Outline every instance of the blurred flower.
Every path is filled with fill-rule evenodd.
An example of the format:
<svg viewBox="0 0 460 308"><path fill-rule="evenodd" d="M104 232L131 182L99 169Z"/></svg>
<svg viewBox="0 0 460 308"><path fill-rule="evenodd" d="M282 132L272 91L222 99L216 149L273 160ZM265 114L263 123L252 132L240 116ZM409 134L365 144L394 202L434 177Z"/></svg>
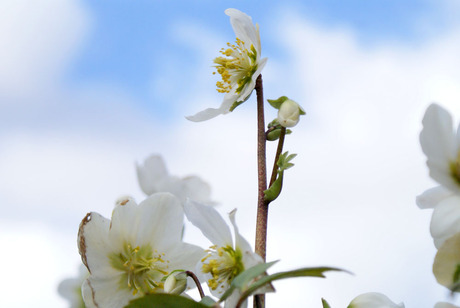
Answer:
<svg viewBox="0 0 460 308"><path fill-rule="evenodd" d="M420 134L420 141L422 149L427 157L427 164L432 178L444 187L454 193L460 194L460 130L456 135L453 129L453 123L450 114L443 108L436 104L431 104L427 109L424 117L422 121L423 128Z"/></svg>
<svg viewBox="0 0 460 308"><path fill-rule="evenodd" d="M62 297L67 299L70 303L70 308L86 308L83 300L81 287L84 281L89 275L87 268L83 265L80 265L79 269L79 273L77 278L71 278L61 281L58 287L58 292Z"/></svg>
<svg viewBox="0 0 460 308"><path fill-rule="evenodd" d="M442 185L427 190L422 194L417 197L416 201L418 206L423 209L430 208L434 209L431 221L430 230L436 248L441 247L446 239L460 231L460 129L455 135L452 119L449 113L443 108L436 104L432 104L427 109L424 117L422 121L423 127L420 137L420 141L423 151L427 157L427 164L429 168L431 177Z"/></svg>
<svg viewBox="0 0 460 308"><path fill-rule="evenodd" d="M163 285L162 278L174 270L192 270L204 253L202 249L196 246L181 242L181 236L183 224L183 210L178 199L169 193L159 193L151 196L138 205L130 198L119 200L113 212L111 221L94 212L88 214L81 222L78 237L79 252L90 273L89 277L82 286L84 300L87 307L109 307L113 308L124 307L131 299L142 296L148 293L163 292Z"/></svg>
<svg viewBox="0 0 460 308"><path fill-rule="evenodd" d="M439 249L436 255L433 265L433 272L435 276L438 283L448 288L458 292L460 288L460 232L447 239Z"/></svg>
<svg viewBox="0 0 460 308"><path fill-rule="evenodd" d="M161 156L157 155L151 155L145 160L143 165L136 164L136 167L138 179L141 188L145 194L150 195L159 192L169 192L179 198L182 203L185 203L186 198L207 204L214 204L214 202L210 200L211 189L209 185L197 176L189 176L182 178L175 176L169 175L165 163Z"/></svg>
<svg viewBox="0 0 460 308"><path fill-rule="evenodd" d="M213 244L207 251L207 254L197 266L197 273L201 275L207 282L212 294L219 297L227 290L232 280L244 270L263 262L262 258L253 252L249 244L240 234L236 225L235 219L236 209L229 213L229 217L234 229L235 242L233 242L230 229L218 212L214 208L207 206L188 200L184 207L186 216ZM239 293L236 291L226 300L225 307L234 307L239 299Z"/></svg>
<svg viewBox="0 0 460 308"><path fill-rule="evenodd" d="M222 76L222 81L217 82L217 90L221 93L226 93L220 108L209 108L186 118L194 122L204 121L229 112L248 99L255 87L256 79L260 74L266 63L267 58L261 59L261 45L258 25L254 25L250 16L236 9L228 9L224 12L229 16L236 38L235 44L227 43L227 48L223 48L220 52L223 56L218 57L214 60L217 72Z"/></svg>
<svg viewBox="0 0 460 308"><path fill-rule="evenodd" d="M405 308L404 304L402 303L398 305L391 301L388 297L383 294L374 292L368 292L370 293L365 293L358 296L349 304L348 308Z"/></svg>

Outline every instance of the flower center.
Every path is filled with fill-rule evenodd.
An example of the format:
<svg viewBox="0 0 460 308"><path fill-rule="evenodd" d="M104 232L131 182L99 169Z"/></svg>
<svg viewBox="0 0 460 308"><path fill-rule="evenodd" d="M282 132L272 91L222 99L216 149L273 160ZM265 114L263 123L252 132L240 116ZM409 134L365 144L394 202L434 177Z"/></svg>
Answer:
<svg viewBox="0 0 460 308"><path fill-rule="evenodd" d="M126 288L126 285L133 293L133 295L137 294L139 291L143 294L151 293L155 291L155 289L164 287L161 279L168 274L168 265L169 261L164 261L164 255L152 250L152 248L148 245L133 248L130 244L125 244L121 253L114 253L109 256L110 261L112 266L116 269L123 272L119 282L121 288Z"/></svg>
<svg viewBox="0 0 460 308"><path fill-rule="evenodd" d="M238 38L236 38L236 43L234 44L227 43L228 49L222 48L219 52L226 57L218 57L214 59L215 66L217 71L222 77L222 81L216 82L217 91L221 93L228 93L237 85L236 93L240 93L243 88L251 79L257 68L257 52L252 44L249 51L245 46L245 43Z"/></svg>
<svg viewBox="0 0 460 308"><path fill-rule="evenodd" d="M460 150L457 155L457 160L451 163L450 167L451 171L451 174L457 182L459 185L460 183Z"/></svg>
<svg viewBox="0 0 460 308"><path fill-rule="evenodd" d="M240 250L234 250L232 247L228 246L223 247L211 246L206 257L202 259L203 264L202 269L203 273L209 273L213 276L208 281L208 285L212 290L216 290L220 284L223 289L222 284L226 282L229 283L239 274L245 269L242 260L242 254Z"/></svg>

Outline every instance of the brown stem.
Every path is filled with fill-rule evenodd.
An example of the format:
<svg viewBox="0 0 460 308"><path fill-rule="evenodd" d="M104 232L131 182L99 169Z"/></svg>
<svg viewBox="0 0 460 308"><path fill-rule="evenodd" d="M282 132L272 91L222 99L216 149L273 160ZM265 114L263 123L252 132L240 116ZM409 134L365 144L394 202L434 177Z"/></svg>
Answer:
<svg viewBox="0 0 460 308"><path fill-rule="evenodd" d="M196 285L199 292L201 298L203 298L205 295L201 286L201 284L197 277L194 273L190 271L186 271L187 276L191 277L194 281Z"/></svg>
<svg viewBox="0 0 460 308"><path fill-rule="evenodd" d="M258 172L258 199L257 214L256 229L255 252L261 256L265 262L266 258L266 245L267 231L268 209L268 204L264 199L264 192L267 188L266 163L266 137L265 132L264 109L263 87L262 82L262 75L259 75L257 79L255 88L257 96L257 150ZM265 307L265 295L256 295L254 298L254 307L263 308Z"/></svg>
<svg viewBox="0 0 460 308"><path fill-rule="evenodd" d="M281 131L278 144L277 150L275 158L272 172L270 182L269 187L271 187L276 179L277 175L278 167L277 163L282 152L286 132L286 128L285 127L281 127Z"/></svg>

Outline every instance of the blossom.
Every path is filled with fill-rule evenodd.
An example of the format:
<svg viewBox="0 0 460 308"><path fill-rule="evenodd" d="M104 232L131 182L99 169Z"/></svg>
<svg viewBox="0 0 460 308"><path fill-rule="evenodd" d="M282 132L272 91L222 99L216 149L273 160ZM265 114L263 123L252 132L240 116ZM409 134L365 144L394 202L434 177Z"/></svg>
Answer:
<svg viewBox="0 0 460 308"><path fill-rule="evenodd" d="M446 240L443 244L438 250L433 265L433 272L435 276L438 283L448 288L452 288L457 291L459 290L460 276L460 232L454 235Z"/></svg>
<svg viewBox="0 0 460 308"><path fill-rule="evenodd" d="M163 292L163 285L162 278L174 270L192 270L203 254L203 250L199 247L181 242L181 237L183 222L183 211L179 200L169 193L158 193L149 197L138 205L130 198L120 199L113 211L111 221L94 212L88 213L81 223L78 235L78 247L83 262L90 272L90 276L84 283L82 287L83 298L87 307L123 307L131 300L149 293Z"/></svg>
<svg viewBox="0 0 460 308"><path fill-rule="evenodd" d="M74 278L64 279L66 280L61 281L58 287L58 293L63 297L67 299L70 303L70 308L84 308L85 306L83 299L82 294L81 288L84 281L89 275L87 268L82 265L79 268L79 272L78 277Z"/></svg>
<svg viewBox="0 0 460 308"><path fill-rule="evenodd" d="M255 87L257 77L259 76L266 63L267 58L261 59L261 45L258 25L254 25L250 16L236 9L231 8L224 11L229 16L236 38L235 44L227 43L227 48L222 48L220 52L223 56L218 57L214 59L215 66L218 74L222 76L222 81L217 82L217 91L221 93L226 93L220 108L208 108L192 116L188 116L186 119L197 122L204 121L229 112L248 99Z"/></svg>
<svg viewBox="0 0 460 308"><path fill-rule="evenodd" d="M388 297L383 294L375 292L365 293L360 295L353 299L351 303L349 304L348 308L403 308L405 307L403 303L401 303L398 305L391 301Z"/></svg>
<svg viewBox="0 0 460 308"><path fill-rule="evenodd" d="M208 204L213 204L214 202L210 200L211 189L209 185L197 176L189 176L181 178L169 174L163 159L158 155L151 155L146 159L142 165L136 164L137 175L140 186L144 193L148 195L159 192L169 192L179 198L183 204L187 198Z"/></svg>
<svg viewBox="0 0 460 308"><path fill-rule="evenodd" d="M284 127L294 127L299 122L299 118L301 114L305 114L305 113L301 107L295 102L289 99L286 99L281 105L278 111L278 122Z"/></svg>
<svg viewBox="0 0 460 308"><path fill-rule="evenodd" d="M460 194L460 128L455 135L453 128L453 123L450 114L443 108L436 104L431 104L427 109L422 122L423 128L420 134L420 141L422 149L427 157L427 163L431 177L444 187L454 193Z"/></svg>
<svg viewBox="0 0 460 308"><path fill-rule="evenodd" d="M431 177L441 185L430 189L417 197L416 201L418 206L423 209L430 208L434 208L430 226L430 231L434 241L436 248L440 248L447 239L460 231L460 128L455 135L453 128L453 123L450 114L443 108L436 104L432 104L428 108L422 121L423 127L420 137L420 141L422 148L427 157L427 164L429 168Z"/></svg>
<svg viewBox="0 0 460 308"><path fill-rule="evenodd" d="M248 242L239 233L235 220L236 209L228 214L234 230L235 241L233 241L230 229L218 212L214 208L207 206L188 200L184 207L186 217L190 221L214 244L208 249L206 254L197 265L197 272L206 280L211 292L215 296L220 297L228 288L232 280L244 270L263 262L262 258L257 254L253 252ZM226 300L225 307L234 307L239 299L239 293L236 291Z"/></svg>

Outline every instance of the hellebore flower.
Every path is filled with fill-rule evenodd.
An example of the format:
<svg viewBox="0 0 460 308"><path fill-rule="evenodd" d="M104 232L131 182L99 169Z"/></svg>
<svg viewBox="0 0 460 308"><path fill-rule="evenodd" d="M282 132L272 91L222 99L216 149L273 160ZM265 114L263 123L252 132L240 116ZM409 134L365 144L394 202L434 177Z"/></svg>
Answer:
<svg viewBox="0 0 460 308"><path fill-rule="evenodd" d="M452 118L448 112L443 108L436 104L432 104L427 109L422 121L423 127L420 137L420 141L423 151L427 157L427 163L430 172L430 176L441 185L427 190L416 199L417 205L423 209L430 208L434 209L431 221L430 230L436 248L441 247L446 239L460 231L460 126L457 133L454 132Z"/></svg>
<svg viewBox="0 0 460 308"><path fill-rule="evenodd" d="M383 294L375 292L365 293L360 295L353 299L347 308L405 308L404 304L402 303L398 305L391 301L388 297Z"/></svg>
<svg viewBox="0 0 460 308"><path fill-rule="evenodd" d="M460 194L460 130L455 133L453 129L453 123L450 114L443 108L436 104L431 104L427 109L422 122L423 128L420 134L420 141L422 149L427 157L427 163L431 177L444 187L454 193Z"/></svg>
<svg viewBox="0 0 460 308"><path fill-rule="evenodd" d="M263 262L262 258L257 254L253 252L249 244L240 234L236 225L235 219L236 209L229 213L229 217L234 229L235 242L233 241L230 229L218 212L214 208L207 206L188 200L184 207L186 217L194 225L200 229L203 234L214 244L206 251L207 253L198 264L196 272L202 276L207 282L211 292L215 296L220 297L228 288L233 279L244 270ZM236 291L226 300L225 307L234 307L239 299L240 292Z"/></svg>
<svg viewBox="0 0 460 308"><path fill-rule="evenodd" d="M217 82L217 91L221 93L226 93L220 108L208 108L192 116L188 116L187 119L196 122L208 120L221 114L225 114L233 110L248 99L255 87L257 77L259 76L266 63L267 58L261 59L261 45L258 25L254 25L250 16L236 9L231 8L224 11L229 16L236 38L235 44L227 43L227 48L223 48L220 52L223 56L218 57L214 59L215 66L218 74L222 76L222 81Z"/></svg>
<svg viewBox="0 0 460 308"><path fill-rule="evenodd" d="M162 278L175 270L192 270L203 255L203 250L199 247L181 242L181 237L183 222L183 212L182 207L178 199L169 193L158 193L149 197L138 205L130 198L120 199L112 213L112 219L109 220L94 212L89 213L81 222L78 235L78 247L83 262L90 272L90 276L84 283L82 287L83 298L87 307L104 307L119 308L123 307L131 300L149 293L164 292Z"/></svg>
<svg viewBox="0 0 460 308"><path fill-rule="evenodd" d="M136 164L136 169L139 183L143 192L147 195L151 195L158 192L169 192L179 198L182 203L185 203L186 198L187 198L210 205L215 203L210 198L211 190L210 186L200 178L196 176L189 176L181 178L175 176L169 175L167 168L161 156L157 155L151 155L146 159L142 165Z"/></svg>

